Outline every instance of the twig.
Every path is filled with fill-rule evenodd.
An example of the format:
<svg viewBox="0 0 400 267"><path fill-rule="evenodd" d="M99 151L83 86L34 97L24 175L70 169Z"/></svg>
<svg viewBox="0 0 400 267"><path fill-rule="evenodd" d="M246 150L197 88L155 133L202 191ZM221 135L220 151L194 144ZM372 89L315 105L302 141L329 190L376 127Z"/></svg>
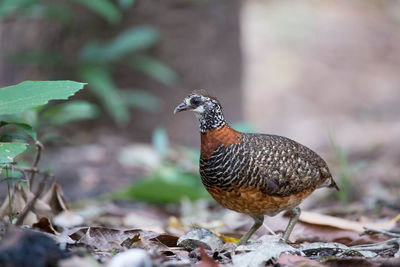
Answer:
<svg viewBox="0 0 400 267"><path fill-rule="evenodd" d="M40 141L36 141L35 143L36 149L36 153L34 161L31 167L32 170L37 170L37 168L41 155L41 153L43 149L43 145ZM33 172L31 172L31 176L29 182L29 187L32 191L33 182L34 182L35 175L37 171Z"/></svg>
<svg viewBox="0 0 400 267"><path fill-rule="evenodd" d="M388 231L381 230L368 228L364 227L365 230L364 231L362 234L362 235L367 234L382 234L387 236L396 238L400 238L400 234L393 233Z"/></svg>
<svg viewBox="0 0 400 267"><path fill-rule="evenodd" d="M397 238L393 238L382 242L371 244L366 244L349 247L352 249L355 250L363 250L376 251L388 249L396 247L400 246L399 245L399 239Z"/></svg>
<svg viewBox="0 0 400 267"><path fill-rule="evenodd" d="M16 222L16 225L22 225L23 222L26 216L33 208L37 200L41 194L45 186L46 182L46 181L49 176L48 174L45 174L43 178L39 184L33 198L30 200L21 213L18 218Z"/></svg>

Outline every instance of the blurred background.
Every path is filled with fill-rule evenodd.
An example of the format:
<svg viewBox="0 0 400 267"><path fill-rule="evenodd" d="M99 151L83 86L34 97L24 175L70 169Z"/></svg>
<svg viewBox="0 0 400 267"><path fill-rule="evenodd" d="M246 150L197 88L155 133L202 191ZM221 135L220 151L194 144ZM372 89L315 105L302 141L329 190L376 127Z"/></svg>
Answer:
<svg viewBox="0 0 400 267"><path fill-rule="evenodd" d="M193 199L204 196L197 172L200 141L197 122L192 114L184 113L173 116L173 108L194 89L205 89L220 100L224 108L225 117L236 129L283 135L305 144L325 158L342 190L328 199L343 205L358 201L372 208L382 204L400 209L400 30L400 3L395 1L361 0L354 1L224 0L72 0L68 1L2 0L0 4L0 86L12 85L25 80L74 80L88 83L87 89L80 92L67 104L53 103L37 114L23 114L37 129L46 148L40 165L52 169L62 186L67 200L78 200L117 190L131 184L132 180L141 179L142 184L136 183L129 195L158 203L180 200L169 196L159 199L152 193L158 185L172 184L172 193L180 188ZM316 198L327 198L327 190L318 194L304 205L312 206ZM194 177L194 182L186 183L186 177L188 173Z"/></svg>

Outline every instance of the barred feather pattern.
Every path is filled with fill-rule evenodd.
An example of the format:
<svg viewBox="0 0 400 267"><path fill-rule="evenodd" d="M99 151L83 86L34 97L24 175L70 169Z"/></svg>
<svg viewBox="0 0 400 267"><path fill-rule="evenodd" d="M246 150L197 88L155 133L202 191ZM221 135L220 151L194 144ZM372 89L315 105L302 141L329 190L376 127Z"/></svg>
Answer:
<svg viewBox="0 0 400 267"><path fill-rule="evenodd" d="M229 146L219 145L208 158L200 157L200 172L202 181L206 188L216 187L222 190L230 192L236 189L234 188L253 187L258 188L261 192L270 196L280 196L282 197L323 186L332 187L337 187L331 176L327 165L323 159L310 149L290 139L281 136L262 134L253 134L243 133L239 139L240 142L230 144Z"/></svg>

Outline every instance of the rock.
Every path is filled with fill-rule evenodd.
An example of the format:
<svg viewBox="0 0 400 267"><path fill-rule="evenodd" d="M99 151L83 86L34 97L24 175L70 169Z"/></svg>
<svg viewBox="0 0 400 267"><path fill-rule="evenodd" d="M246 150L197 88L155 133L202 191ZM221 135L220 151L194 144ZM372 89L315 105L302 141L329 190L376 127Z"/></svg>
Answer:
<svg viewBox="0 0 400 267"><path fill-rule="evenodd" d="M130 249L124 252L119 253L113 257L108 265L108 267L151 267L153 266L152 261L149 254L145 251L146 250L136 248L134 249Z"/></svg>
<svg viewBox="0 0 400 267"><path fill-rule="evenodd" d="M221 249L223 245L222 241L218 238L215 234L208 230L200 228L197 228L193 230L182 236L178 239L177 245L185 248L191 250L193 250L200 246L202 246L206 249L213 251L216 251Z"/></svg>

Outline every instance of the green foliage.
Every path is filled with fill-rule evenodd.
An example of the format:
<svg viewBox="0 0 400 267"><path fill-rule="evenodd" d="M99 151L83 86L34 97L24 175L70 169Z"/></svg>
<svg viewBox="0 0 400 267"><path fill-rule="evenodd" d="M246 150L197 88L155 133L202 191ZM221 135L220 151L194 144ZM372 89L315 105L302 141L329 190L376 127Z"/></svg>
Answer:
<svg viewBox="0 0 400 267"><path fill-rule="evenodd" d="M137 26L129 29L121 33L111 40L107 42L103 43L96 42L90 41L82 48L82 60L89 62L114 62L122 59L126 56L139 50L145 49L155 44L159 39L159 32L150 26Z"/></svg>
<svg viewBox="0 0 400 267"><path fill-rule="evenodd" d="M76 101L71 101L53 106L44 110L41 114L41 120L47 120L51 125L60 126L70 122L86 120L94 119L99 116L99 111L97 107L93 104L89 103L85 101Z"/></svg>
<svg viewBox="0 0 400 267"><path fill-rule="evenodd" d="M120 96L117 91L112 78L106 68L98 65L88 65L81 68L80 71L80 75L81 79L85 80L90 84L89 88L94 94L100 98L103 104L107 110L111 115L116 122L120 125L126 124L129 120L129 114L128 107L126 103Z"/></svg>
<svg viewBox="0 0 400 267"><path fill-rule="evenodd" d="M167 86L173 86L178 80L177 76L174 71L172 71L170 67L167 66L161 62L151 57L144 55L135 55L128 63L131 67L144 73Z"/></svg>
<svg viewBox="0 0 400 267"><path fill-rule="evenodd" d="M37 141L37 134L33 127L28 124L19 122L14 122L0 121L0 128L10 126L15 128L18 130L20 130L29 136L35 141ZM3 141L2 139L1 141Z"/></svg>
<svg viewBox="0 0 400 267"><path fill-rule="evenodd" d="M36 0L2 0L0 3L0 17L5 16L11 13L18 11L18 10L27 8L31 6L36 3Z"/></svg>
<svg viewBox="0 0 400 267"><path fill-rule="evenodd" d="M160 101L154 101L154 97L148 97L143 94L138 94L128 89L120 90L116 85L114 76L116 64L123 64L150 77L167 86L172 86L178 81L177 76L172 69L158 60L146 54L146 50L154 46L160 39L160 32L151 25L137 25L114 34L115 35L106 40L102 40L94 35L88 35L91 39L84 40L80 47L74 50L77 55L65 57L62 53L44 50L38 51L21 51L12 55L8 59L14 62L32 65L57 67L58 72L75 73L77 77L89 83L89 89L100 101L102 106L118 125L125 125L129 120L129 108L137 108L148 111L155 109ZM0 4L0 18L9 15L23 15L25 19L31 17L40 18L56 22L61 22L66 28L72 25L74 20L73 9L78 5L96 14L115 27L122 21L124 9L134 6L135 0L118 0L114 1L108 0L78 0L68 1L64 3L44 2L37 0L3 0Z"/></svg>
<svg viewBox="0 0 400 267"><path fill-rule="evenodd" d="M85 6L92 11L96 13L105 19L110 23L115 24L121 21L121 14L119 10L111 1L107 0L95 0L97 1L89 0L72 0L75 2Z"/></svg>
<svg viewBox="0 0 400 267"><path fill-rule="evenodd" d="M131 7L135 2L135 0L118 0L118 3L120 7L126 9Z"/></svg>
<svg viewBox="0 0 400 267"><path fill-rule="evenodd" d="M17 156L26 150L27 146L27 144L25 143L21 143L17 142L9 143L0 142L0 172L4 165L5 165L13 162L15 157Z"/></svg>
<svg viewBox="0 0 400 267"><path fill-rule="evenodd" d="M350 166L349 163L347 153L343 147L339 146L332 134L330 138L333 149L334 154L337 160L337 161L339 172L338 186L340 189L337 193L338 198L340 202L342 205L346 205L349 201L350 195L350 185L349 178L352 171Z"/></svg>
<svg viewBox="0 0 400 267"><path fill-rule="evenodd" d="M162 104L160 100L152 94L146 91L129 89L130 90L122 90L121 89L120 94L122 98L128 106L136 108L150 112L154 112L158 110L161 104Z"/></svg>
<svg viewBox="0 0 400 267"><path fill-rule="evenodd" d="M86 84L69 81L26 81L19 84L2 88L0 90L0 115L7 114L12 114L21 112L27 109L46 104L49 100L56 99L66 99L82 88Z"/></svg>
<svg viewBox="0 0 400 267"><path fill-rule="evenodd" d="M15 136L8 131L11 126L18 133L22 133L28 135L35 141L37 141L37 133L31 125L27 124L23 117L24 116L18 116L30 109L36 109L35 114L37 111L39 106L46 104L48 101L56 99L66 99L84 87L85 84L71 81L26 81L16 85L0 88L0 114L2 118L0 121L0 128L2 131L7 130L5 134L0 137L2 141L7 138L14 139ZM4 167L7 164L13 163L15 157L25 151L27 147L27 143L19 142L0 142L0 169Z"/></svg>
<svg viewBox="0 0 400 267"><path fill-rule="evenodd" d="M197 175L183 171L173 167L164 166L144 177L140 180L135 182L125 190L115 193L115 198L124 198L135 199L155 203L178 203L182 198L187 197L191 200L194 200L202 198L209 198L208 194L201 183L201 178Z"/></svg>

